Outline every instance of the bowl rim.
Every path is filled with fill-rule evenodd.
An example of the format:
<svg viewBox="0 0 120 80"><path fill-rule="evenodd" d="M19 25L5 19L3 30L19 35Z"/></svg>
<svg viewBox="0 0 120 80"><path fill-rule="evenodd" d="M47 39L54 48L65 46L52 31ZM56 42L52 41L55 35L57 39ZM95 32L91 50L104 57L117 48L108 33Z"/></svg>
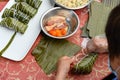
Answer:
<svg viewBox="0 0 120 80"><path fill-rule="evenodd" d="M73 12L76 17L78 23L76 29L70 34L65 36L59 37L53 36L51 35L45 30L43 24L42 26L42 21L45 15L49 12L53 10L60 9L67 10L70 11L68 9L66 9L59 7L54 7L48 10L44 13L43 14L40 20L40 25L43 32L50 37L57 39L65 39L69 37L70 37L75 34L78 29L80 25L80 21L78 15L72 10L70 10L71 11Z"/></svg>
<svg viewBox="0 0 120 80"><path fill-rule="evenodd" d="M73 8L67 7L63 5L56 2L56 0L53 0L55 4L56 4L61 7L72 10L75 10L83 8L90 4L93 0L89 0L89 2L84 5L77 7Z"/></svg>

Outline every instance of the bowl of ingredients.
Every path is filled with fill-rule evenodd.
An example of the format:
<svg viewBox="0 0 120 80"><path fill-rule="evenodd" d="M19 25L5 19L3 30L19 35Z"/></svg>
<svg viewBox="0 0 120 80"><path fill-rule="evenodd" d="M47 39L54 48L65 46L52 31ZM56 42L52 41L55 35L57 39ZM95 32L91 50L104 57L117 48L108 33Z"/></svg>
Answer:
<svg viewBox="0 0 120 80"><path fill-rule="evenodd" d="M79 9L83 8L89 5L92 1L93 0L54 0L54 1L57 5L67 9L73 9L71 10Z"/></svg>
<svg viewBox="0 0 120 80"><path fill-rule="evenodd" d="M41 28L44 33L50 37L58 39L62 39L67 38L73 35L77 30L79 26L80 21L79 20L78 16L77 15L74 11L66 9L64 9L59 7L55 7L53 8L52 8L47 11L42 15L40 23L41 23Z"/></svg>

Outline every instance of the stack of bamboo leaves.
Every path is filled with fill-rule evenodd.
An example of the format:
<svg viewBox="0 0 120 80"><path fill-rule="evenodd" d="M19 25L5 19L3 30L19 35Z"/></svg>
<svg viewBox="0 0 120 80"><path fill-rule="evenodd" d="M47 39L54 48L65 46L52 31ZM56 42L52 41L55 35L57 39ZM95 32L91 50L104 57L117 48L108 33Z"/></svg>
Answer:
<svg viewBox="0 0 120 80"><path fill-rule="evenodd" d="M97 35L104 34L104 32L107 21L109 14L113 8L117 6L120 2L120 0L101 0L104 1L100 3L100 2L93 1L91 4L90 9L89 15L89 19L85 26L84 26L82 35L80 36L87 37L95 37Z"/></svg>

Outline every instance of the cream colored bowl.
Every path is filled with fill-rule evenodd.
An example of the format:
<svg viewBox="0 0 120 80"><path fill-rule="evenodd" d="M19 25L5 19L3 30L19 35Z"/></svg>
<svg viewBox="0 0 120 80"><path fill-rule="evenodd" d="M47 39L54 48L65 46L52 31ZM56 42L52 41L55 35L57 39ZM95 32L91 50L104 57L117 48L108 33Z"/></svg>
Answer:
<svg viewBox="0 0 120 80"><path fill-rule="evenodd" d="M92 2L92 0L88 0L87 2L82 2L82 0L71 0L72 2L70 2L70 0L67 1L67 0L59 0L58 2L57 0L53 0L57 5L61 7L66 8L66 9L71 9L72 10L80 9L83 8L87 6ZM79 2L76 2L76 1L79 1ZM85 1L85 0L83 0L83 1ZM81 2L80 2L81 1Z"/></svg>

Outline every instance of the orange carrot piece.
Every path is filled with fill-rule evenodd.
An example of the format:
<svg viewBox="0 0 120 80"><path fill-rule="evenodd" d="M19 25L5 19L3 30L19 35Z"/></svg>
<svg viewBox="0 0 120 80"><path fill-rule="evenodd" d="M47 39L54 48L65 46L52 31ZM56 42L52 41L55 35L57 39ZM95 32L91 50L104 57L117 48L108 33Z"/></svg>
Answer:
<svg viewBox="0 0 120 80"><path fill-rule="evenodd" d="M61 35L62 37L61 30L59 29L54 30L56 31L56 36L60 37Z"/></svg>
<svg viewBox="0 0 120 80"><path fill-rule="evenodd" d="M61 31L62 35L66 35L67 31L66 32L65 28L61 29Z"/></svg>
<svg viewBox="0 0 120 80"><path fill-rule="evenodd" d="M54 36L56 36L56 34L57 34L55 30L50 30L49 33L50 34Z"/></svg>

